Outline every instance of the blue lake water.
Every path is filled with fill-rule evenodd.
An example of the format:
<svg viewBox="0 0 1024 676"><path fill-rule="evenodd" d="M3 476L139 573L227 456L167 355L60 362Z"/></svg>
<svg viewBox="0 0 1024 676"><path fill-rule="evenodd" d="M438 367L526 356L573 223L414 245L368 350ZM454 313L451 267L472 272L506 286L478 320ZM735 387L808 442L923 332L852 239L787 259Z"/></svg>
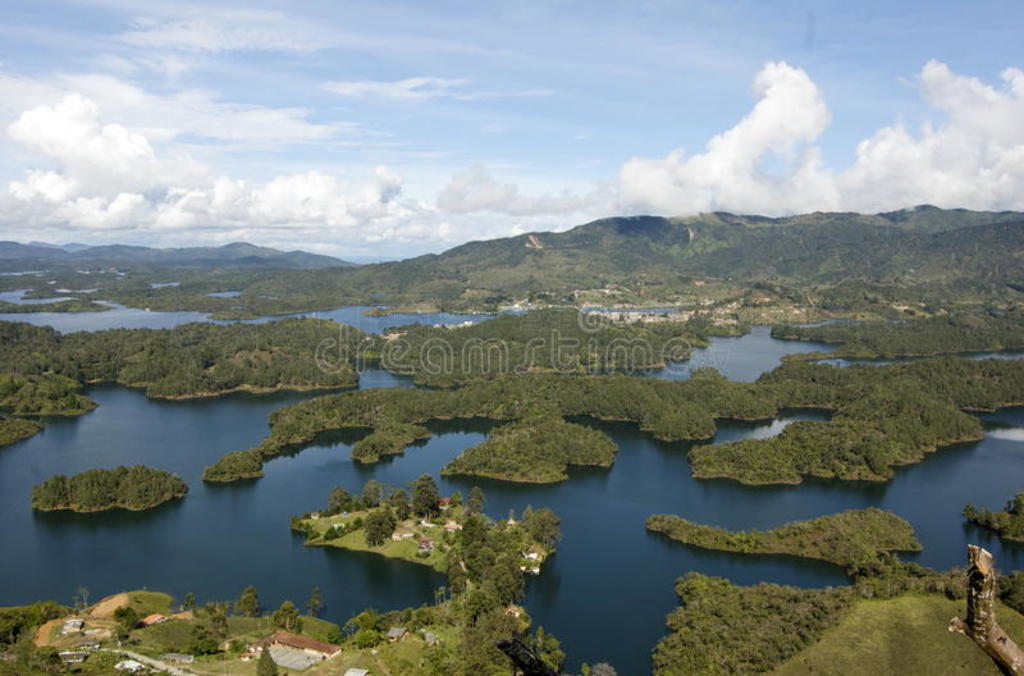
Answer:
<svg viewBox="0 0 1024 676"><path fill-rule="evenodd" d="M368 606L386 609L429 603L445 578L425 567L368 554L306 547L287 528L290 515L320 508L334 485L356 492L370 478L401 487L425 472L438 477L439 469L466 448L483 441L491 425L485 421L459 420L430 425L435 436L398 457L367 467L350 461L354 433L332 433L296 454L268 462L264 479L223 486L202 484L202 469L226 452L253 446L267 433L267 415L276 408L314 396L310 393L240 394L196 401L149 401L140 392L117 386L88 388L100 407L79 419L52 421L41 434L0 451L0 588L0 606L51 597L67 603L78 586L89 586L93 597L142 586L181 595L192 590L201 601L234 599L245 585L256 584L267 607L287 598L302 604L315 584L323 588L327 617L340 622ZM528 578L526 606L535 621L561 638L573 670L583 661L610 661L623 675L648 672L650 651L664 633L664 616L676 607L673 582L689 570L724 576L744 585L764 581L813 586L846 584L842 571L827 564L788 557L755 557L700 551L645 532L643 521L653 513L674 513L696 521L736 529L764 528L852 508L875 506L895 512L912 522L925 549L909 558L940 569L963 563L966 543L981 543L993 551L1002 569L1024 568L1024 547L1005 543L963 522L960 512L967 501L995 509L1024 486L1024 408L1011 408L981 416L990 433L983 441L944 448L918 464L901 468L890 483L810 481L798 486L745 487L729 480L695 481L690 475L686 443L660 443L630 424L582 420L607 432L621 448L612 469L580 469L557 485L520 485L488 480L438 479L444 493L480 486L487 492L487 512L498 519L529 505L552 508L562 517L564 540L539 576ZM186 499L145 513L34 514L29 507L30 487L55 474L138 462L179 473L192 489ZM822 349L816 345L775 341L760 327L742 338L718 339L694 355L734 379L748 381L776 366L785 353ZM822 412L786 410L777 420L758 423L722 422L715 442L774 434L794 419L821 419ZM410 382L382 371L364 372L360 387L410 386ZM331 319L360 319L356 309L343 309ZM384 322L407 323L398 315L365 319ZM686 377L665 371L660 377Z"/></svg>

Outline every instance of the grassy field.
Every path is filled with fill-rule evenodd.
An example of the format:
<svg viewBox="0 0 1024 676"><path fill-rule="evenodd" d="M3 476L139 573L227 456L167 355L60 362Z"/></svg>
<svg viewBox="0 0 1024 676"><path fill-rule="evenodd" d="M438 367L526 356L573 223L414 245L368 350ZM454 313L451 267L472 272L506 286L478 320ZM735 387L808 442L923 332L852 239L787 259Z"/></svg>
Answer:
<svg viewBox="0 0 1024 676"><path fill-rule="evenodd" d="M360 529L350 532L339 538L311 541L307 540L307 544L315 546L327 546L372 553L391 558L399 559L432 567L439 571L443 571L444 562L443 541L445 531L442 526L422 526L417 524L415 520L408 520L398 524L398 532L413 532L415 536L397 541L388 538L382 546L372 547L366 543L364 530ZM364 518L368 512L353 512L348 514L302 521L312 528L314 533L321 534L336 524L343 524L358 517ZM417 556L418 550L417 539L420 535L435 540L435 547L426 558Z"/></svg>
<svg viewBox="0 0 1024 676"><path fill-rule="evenodd" d="M141 618L154 613L167 614L173 612L171 605L174 600L172 596L161 592L143 591L133 591L128 593L131 607L138 613Z"/></svg>
<svg viewBox="0 0 1024 676"><path fill-rule="evenodd" d="M947 632L950 618L965 614L965 601L953 601L939 595L924 595L912 594L889 600L866 600L858 602L844 617L840 624L827 631L819 641L773 671L774 676L794 676L832 674L847 676L879 676L886 674L1000 675L991 660L965 636ZM1004 629L1019 643L1024 641L1024 617L1005 606L1000 606L997 617Z"/></svg>

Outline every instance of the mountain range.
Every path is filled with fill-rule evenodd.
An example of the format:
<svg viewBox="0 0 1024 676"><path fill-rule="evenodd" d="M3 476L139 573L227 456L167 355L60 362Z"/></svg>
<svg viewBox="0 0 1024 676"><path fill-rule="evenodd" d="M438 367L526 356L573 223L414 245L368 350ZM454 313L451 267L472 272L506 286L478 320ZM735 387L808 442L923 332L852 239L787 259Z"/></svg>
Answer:
<svg viewBox="0 0 1024 676"><path fill-rule="evenodd" d="M260 284L261 290L324 293L351 299L373 297L412 300L477 300L526 296L540 292L559 294L618 285L670 291L692 286L694 280L709 278L746 283L772 283L795 287L830 287L854 281L899 287L969 287L999 294L1024 285L1024 213L947 210L926 206L894 212L870 215L851 213L814 213L782 218L713 213L684 218L641 216L602 219L561 232L538 232L491 240L470 242L443 252L400 261L321 271L314 276L288 272Z"/></svg>
<svg viewBox="0 0 1024 676"><path fill-rule="evenodd" d="M215 247L159 248L125 245L90 246L77 243L56 245L34 242L25 244L9 241L0 241L0 259L30 262L114 265L129 266L138 265L160 267L220 267L243 268L316 269L351 266L355 264L330 257L297 250L285 251L238 242Z"/></svg>

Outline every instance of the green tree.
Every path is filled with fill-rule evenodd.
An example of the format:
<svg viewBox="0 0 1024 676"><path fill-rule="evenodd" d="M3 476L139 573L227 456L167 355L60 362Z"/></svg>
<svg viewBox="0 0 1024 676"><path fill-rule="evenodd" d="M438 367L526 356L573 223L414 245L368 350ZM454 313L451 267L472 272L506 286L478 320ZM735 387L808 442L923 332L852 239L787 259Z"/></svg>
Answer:
<svg viewBox="0 0 1024 676"><path fill-rule="evenodd" d="M117 622L118 636L123 639L128 636L131 631L135 628L139 621L139 616L136 610L130 606L126 606L114 610L114 618Z"/></svg>
<svg viewBox="0 0 1024 676"><path fill-rule="evenodd" d="M287 600L282 603L280 607L271 614L271 621L276 627L290 631L298 631L300 627L299 611L292 601Z"/></svg>
<svg viewBox="0 0 1024 676"><path fill-rule="evenodd" d="M199 655L208 655L218 652L219 649L217 641L209 635L207 628L202 625L194 624L192 630L191 644L189 648L190 652Z"/></svg>
<svg viewBox="0 0 1024 676"><path fill-rule="evenodd" d="M397 525L395 518L390 509L385 507L373 511L368 514L364 522L364 536L367 544L372 547L380 546L384 544L394 531Z"/></svg>
<svg viewBox="0 0 1024 676"><path fill-rule="evenodd" d="M510 554L504 554L498 557L486 573L484 579L494 587L496 597L501 605L508 605L517 601L522 597L524 585L523 577L516 560Z"/></svg>
<svg viewBox="0 0 1024 676"><path fill-rule="evenodd" d="M413 502L412 507L415 514L425 517L431 517L436 516L439 512L439 492L436 484L433 478L428 474L423 474L414 482L413 489Z"/></svg>
<svg viewBox="0 0 1024 676"><path fill-rule="evenodd" d="M253 617L257 616L260 611L260 604L257 589L250 585L245 588L235 605L235 614L240 616Z"/></svg>
<svg viewBox="0 0 1024 676"><path fill-rule="evenodd" d="M306 605L307 605L308 614L313 617L317 617L322 609L323 605L321 590L318 586L314 586L312 590L311 595Z"/></svg>
<svg viewBox="0 0 1024 676"><path fill-rule="evenodd" d="M379 506L383 496L384 485L374 479L370 479L365 484L361 496L361 500L367 508Z"/></svg>
<svg viewBox="0 0 1024 676"><path fill-rule="evenodd" d="M529 642L534 651L551 667L560 672L565 658L565 654L560 647L560 643L557 638L553 635L544 631L543 627L539 626ZM599 676L603 673L607 676L614 676L614 669L610 674L607 672L598 671L600 664L591 669L591 675L595 674Z"/></svg>
<svg viewBox="0 0 1024 676"><path fill-rule="evenodd" d="M215 611L210 615L210 623L211 629L215 637L222 639L226 638L229 630L229 626L224 607L218 604Z"/></svg>
<svg viewBox="0 0 1024 676"><path fill-rule="evenodd" d="M463 501L461 492L456 491L451 494L451 501L450 503L452 507L457 507L461 506Z"/></svg>
<svg viewBox="0 0 1024 676"><path fill-rule="evenodd" d="M334 487L329 495L328 502L328 510L334 512L344 511L352 502L352 498L348 491L340 487Z"/></svg>
<svg viewBox="0 0 1024 676"><path fill-rule="evenodd" d="M528 522L523 522L532 540L549 549L553 549L561 539L560 519L553 511L547 508L543 508L532 512Z"/></svg>
<svg viewBox="0 0 1024 676"><path fill-rule="evenodd" d="M407 495L404 490L398 489L388 497L387 503L390 508L394 510L396 517L399 521L403 521L409 518L411 509Z"/></svg>
<svg viewBox="0 0 1024 676"><path fill-rule="evenodd" d="M279 672L276 664L272 658L268 648L264 648L259 659L257 669L257 676L276 676Z"/></svg>
<svg viewBox="0 0 1024 676"><path fill-rule="evenodd" d="M182 605L182 611L190 611L194 609L196 605L196 598L193 592L189 592L185 594Z"/></svg>
<svg viewBox="0 0 1024 676"><path fill-rule="evenodd" d="M468 511L472 514L479 514L483 511L485 500L484 492L477 486L473 486L469 493L466 505Z"/></svg>

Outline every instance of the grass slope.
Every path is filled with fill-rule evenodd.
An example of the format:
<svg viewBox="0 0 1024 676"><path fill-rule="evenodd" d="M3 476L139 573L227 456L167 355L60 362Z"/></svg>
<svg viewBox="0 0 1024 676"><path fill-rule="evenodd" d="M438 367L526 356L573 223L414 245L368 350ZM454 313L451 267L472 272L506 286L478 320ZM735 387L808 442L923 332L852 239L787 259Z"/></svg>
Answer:
<svg viewBox="0 0 1024 676"><path fill-rule="evenodd" d="M818 642L793 657L772 672L776 676L800 676L808 674L832 674L878 676L885 674L961 674L998 676L999 672L988 657L967 638L961 635L948 633L946 628L951 617L964 614L964 601L951 601L939 595L924 595L912 594L889 600L863 600L856 603L844 616L838 625L826 631ZM998 617L1000 624L1018 642L1024 639L1024 616L1004 606L1000 606Z"/></svg>

